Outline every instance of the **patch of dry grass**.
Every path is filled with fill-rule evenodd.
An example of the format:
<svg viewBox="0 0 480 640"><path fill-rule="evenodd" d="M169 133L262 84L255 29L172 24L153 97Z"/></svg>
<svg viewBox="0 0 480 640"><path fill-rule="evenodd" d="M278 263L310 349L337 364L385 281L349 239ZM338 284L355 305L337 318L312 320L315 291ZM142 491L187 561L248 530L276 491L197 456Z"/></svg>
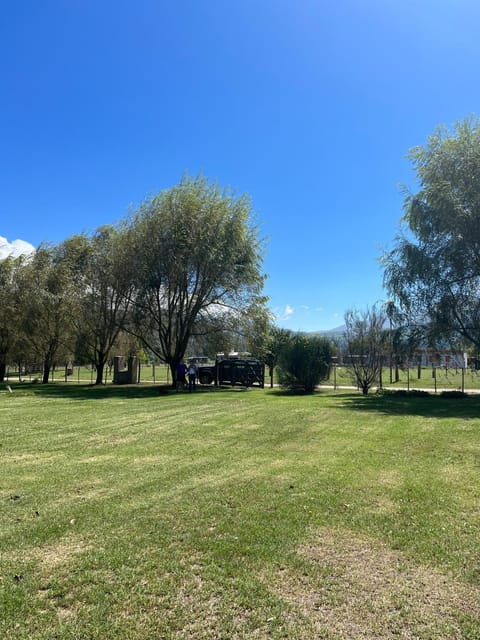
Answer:
<svg viewBox="0 0 480 640"><path fill-rule="evenodd" d="M91 548L83 539L73 536L63 539L52 545L48 545L35 549L31 556L39 562L40 570L49 573L60 565L68 565L74 556Z"/></svg>
<svg viewBox="0 0 480 640"><path fill-rule="evenodd" d="M376 541L346 531L322 529L313 536L308 544L302 545L298 550L302 570L282 569L267 578L271 590L290 604L296 612L308 620L317 637L338 640L369 639L384 640L397 638L408 639L437 639L460 640L465 638L461 623L467 618L480 619L480 589L460 582L432 568L416 565L405 556Z"/></svg>

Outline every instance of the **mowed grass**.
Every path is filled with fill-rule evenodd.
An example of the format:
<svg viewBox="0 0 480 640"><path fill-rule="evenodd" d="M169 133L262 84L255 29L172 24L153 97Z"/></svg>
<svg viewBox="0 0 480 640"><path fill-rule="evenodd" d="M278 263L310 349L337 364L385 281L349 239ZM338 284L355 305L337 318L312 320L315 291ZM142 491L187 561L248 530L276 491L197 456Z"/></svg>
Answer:
<svg viewBox="0 0 480 640"><path fill-rule="evenodd" d="M310 396L293 396L274 390L208 390L160 395L154 387L23 386L0 392L0 638L39 640L233 638L345 639L362 638L480 639L480 397L463 399L382 397L326 391Z"/></svg>

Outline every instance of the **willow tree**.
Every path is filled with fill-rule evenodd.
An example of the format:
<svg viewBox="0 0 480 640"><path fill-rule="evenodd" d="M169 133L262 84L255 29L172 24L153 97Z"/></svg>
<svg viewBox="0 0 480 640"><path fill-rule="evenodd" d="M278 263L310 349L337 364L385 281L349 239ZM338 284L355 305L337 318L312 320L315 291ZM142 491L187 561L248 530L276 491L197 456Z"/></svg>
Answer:
<svg viewBox="0 0 480 640"><path fill-rule="evenodd" d="M480 120L469 119L457 123L452 130L441 126L429 137L425 145L413 148L409 154L419 185L417 193L406 193L401 231L393 249L382 257L385 269L384 282L387 289L410 320L418 326L423 325L429 336L456 338L480 348Z"/></svg>
<svg viewBox="0 0 480 640"><path fill-rule="evenodd" d="M58 251L57 247L40 246L34 254L24 261L17 275L19 315L19 327L24 343L24 348L43 365L42 382L47 384L59 350L69 351L73 340L73 335L71 319L75 306L75 295L70 272Z"/></svg>
<svg viewBox="0 0 480 640"><path fill-rule="evenodd" d="M77 335L77 347L81 345L82 355L95 365L96 373L96 384L102 384L104 370L112 349L124 325L129 308L133 286L129 248L125 233L119 228L111 226L102 226L92 236L80 235L74 236L62 243L61 248L64 261L71 270L76 293L77 309L72 319Z"/></svg>
<svg viewBox="0 0 480 640"><path fill-rule="evenodd" d="M261 272L262 244L254 221L251 201L247 195L236 195L201 176L194 178L185 176L179 184L145 201L132 216L130 223L130 237L135 250L135 303L131 330L142 339L147 349L169 365L174 379L176 366L184 357L189 340L198 329L203 331L209 320L220 317L226 312L238 314L239 320L255 304L263 305L261 294L264 279Z"/></svg>
<svg viewBox="0 0 480 640"><path fill-rule="evenodd" d="M8 359L11 353L18 335L19 313L18 309L17 288L16 281L18 271L22 262L22 258L7 257L4 261L0 260L0 297L1 301L0 308L0 382L4 381Z"/></svg>

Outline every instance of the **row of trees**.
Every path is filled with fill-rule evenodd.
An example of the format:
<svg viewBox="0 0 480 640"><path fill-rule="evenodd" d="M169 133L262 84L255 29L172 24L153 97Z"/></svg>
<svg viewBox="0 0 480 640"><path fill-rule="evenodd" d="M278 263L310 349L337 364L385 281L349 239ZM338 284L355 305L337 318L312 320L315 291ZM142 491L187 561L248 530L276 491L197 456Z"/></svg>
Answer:
<svg viewBox="0 0 480 640"><path fill-rule="evenodd" d="M324 342L315 343L271 326L262 287L261 261L263 249L247 195L238 197L201 177L184 177L178 185L145 201L126 221L98 229L93 235L78 234L55 246L41 246L33 256L0 262L0 380L4 377L7 362L42 361L44 383L57 357L69 355L95 363L98 384L114 345L123 342L122 351L142 348L171 367L172 375L189 347L209 353L241 346L264 358L271 370L278 365L284 383L295 387L301 377L307 390L327 369L331 354ZM392 249L383 255L384 285L392 300L380 309L346 313L346 338L357 383L365 391L378 379L380 354L412 351L417 344L480 349L480 122L472 118L456 124L453 131L439 127L423 146L412 149L410 154L420 187L416 193L405 192L403 225Z"/></svg>
<svg viewBox="0 0 480 640"><path fill-rule="evenodd" d="M263 276L261 272L262 246L253 218L250 200L245 196L238 197L201 176L194 178L185 176L178 185L147 200L128 218L115 225L101 227L92 235L78 234L54 246L42 246L32 255L15 259L10 258L0 263L0 379L4 379L6 363L42 362L44 383L48 381L52 367L58 358L72 357L95 364L98 384L102 382L105 365L115 345L122 344L123 350L143 347L153 356L169 365L174 379L176 366L184 357L189 344L209 341L221 347L229 340L249 340L252 344L268 324L268 314L262 294Z"/></svg>

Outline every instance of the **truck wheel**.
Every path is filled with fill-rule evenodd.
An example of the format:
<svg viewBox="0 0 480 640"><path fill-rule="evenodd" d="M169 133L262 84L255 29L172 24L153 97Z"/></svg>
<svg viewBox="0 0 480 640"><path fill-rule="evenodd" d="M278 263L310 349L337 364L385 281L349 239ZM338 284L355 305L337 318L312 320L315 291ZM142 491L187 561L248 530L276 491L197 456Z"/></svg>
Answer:
<svg viewBox="0 0 480 640"><path fill-rule="evenodd" d="M208 373L201 373L199 379L200 383L203 384L208 385L206 384L211 384L212 380L212 376Z"/></svg>

